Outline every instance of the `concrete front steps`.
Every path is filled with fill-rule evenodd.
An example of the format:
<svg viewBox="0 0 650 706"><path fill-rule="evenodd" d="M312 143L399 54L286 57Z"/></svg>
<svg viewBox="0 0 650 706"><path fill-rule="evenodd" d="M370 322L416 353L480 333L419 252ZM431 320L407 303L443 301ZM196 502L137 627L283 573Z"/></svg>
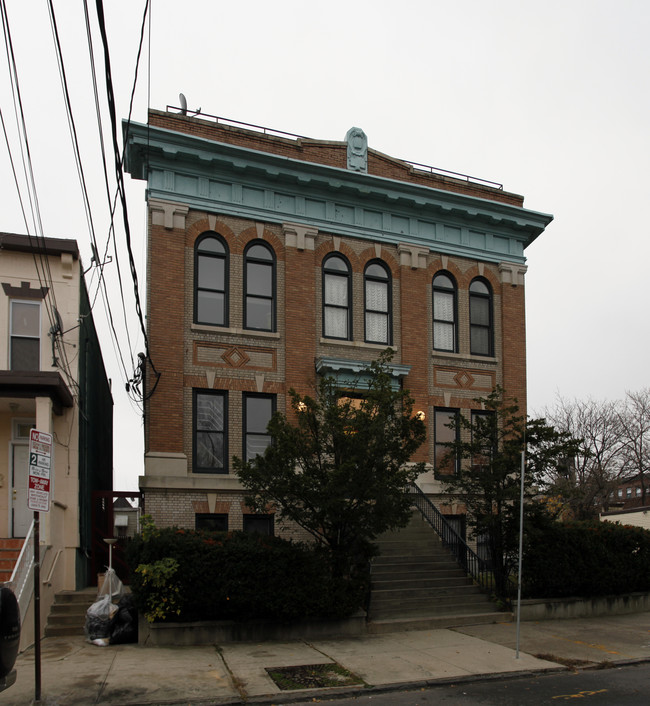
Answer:
<svg viewBox="0 0 650 706"><path fill-rule="evenodd" d="M45 636L49 637L56 636L73 636L84 635L87 610L97 598L97 587L90 587L79 591L62 591L57 593L49 614L45 629Z"/></svg>
<svg viewBox="0 0 650 706"><path fill-rule="evenodd" d="M368 632L377 633L414 629L430 629L489 622L504 622L512 620L512 614L498 611L490 599L459 566L451 553L443 545L435 531L415 511L408 525L403 529L382 535L378 540L379 554L372 563L372 584L369 614Z"/></svg>
<svg viewBox="0 0 650 706"><path fill-rule="evenodd" d="M23 538L2 538L0 541L0 584L10 580L24 542Z"/></svg>

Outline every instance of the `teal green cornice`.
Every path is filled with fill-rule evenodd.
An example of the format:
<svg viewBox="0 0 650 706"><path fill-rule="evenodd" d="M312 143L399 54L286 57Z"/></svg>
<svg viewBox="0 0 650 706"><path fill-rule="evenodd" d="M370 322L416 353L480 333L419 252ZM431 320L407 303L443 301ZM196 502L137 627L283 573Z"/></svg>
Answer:
<svg viewBox="0 0 650 706"><path fill-rule="evenodd" d="M316 372L321 375L329 376L335 378L337 384L340 388L363 390L369 388L372 378L367 361L359 361L327 357L321 357L316 360ZM400 387L400 380L406 377L411 369L411 365L389 364L387 368L391 378L391 388L397 391Z"/></svg>
<svg viewBox="0 0 650 706"><path fill-rule="evenodd" d="M525 262L524 250L551 222L552 216L503 203L406 182L289 158L147 125L131 123L125 134L126 169L134 178L148 180L148 198L184 203L191 208L276 223L298 222L328 233L393 244L407 243L421 246L440 253L498 262L504 261Z"/></svg>

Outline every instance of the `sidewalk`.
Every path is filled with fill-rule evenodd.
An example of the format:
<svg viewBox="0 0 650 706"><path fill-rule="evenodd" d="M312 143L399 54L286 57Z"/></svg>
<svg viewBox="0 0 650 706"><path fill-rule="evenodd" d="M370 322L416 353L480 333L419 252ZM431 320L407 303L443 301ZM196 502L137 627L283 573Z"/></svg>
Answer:
<svg viewBox="0 0 650 706"><path fill-rule="evenodd" d="M133 645L97 647L80 638L45 638L42 643L42 678L41 703L50 706L86 706L93 704L120 706L153 705L206 706L210 704L271 703L277 705L312 699L323 694L322 688L283 692L266 672L266 668L336 663L358 676L363 684L325 690L347 693L369 688L384 689L479 678L496 674L525 673L597 665L603 662L650 660L650 613L521 624L520 657L516 659L516 623L467 626L454 629L416 631L350 638L303 641L233 644L200 647L150 648ZM34 652L32 648L17 658L17 682L0 696L0 703L10 706L29 706L34 699Z"/></svg>

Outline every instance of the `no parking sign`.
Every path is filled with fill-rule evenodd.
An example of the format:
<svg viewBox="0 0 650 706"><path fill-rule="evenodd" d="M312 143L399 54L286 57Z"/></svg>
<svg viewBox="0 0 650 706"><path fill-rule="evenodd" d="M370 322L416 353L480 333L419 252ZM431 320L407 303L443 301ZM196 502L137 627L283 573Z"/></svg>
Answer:
<svg viewBox="0 0 650 706"><path fill-rule="evenodd" d="M52 434L33 429L30 431L29 464L28 508L40 512L49 512L50 500L50 495L52 448Z"/></svg>

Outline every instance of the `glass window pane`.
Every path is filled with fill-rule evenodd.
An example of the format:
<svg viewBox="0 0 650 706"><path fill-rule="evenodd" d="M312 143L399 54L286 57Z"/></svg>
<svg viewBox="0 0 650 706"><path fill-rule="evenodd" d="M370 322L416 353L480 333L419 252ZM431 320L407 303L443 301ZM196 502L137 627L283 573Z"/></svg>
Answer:
<svg viewBox="0 0 650 706"><path fill-rule="evenodd" d="M273 535L273 516L265 515L244 515L243 520L243 531L249 533L257 533L262 535L271 536Z"/></svg>
<svg viewBox="0 0 650 706"><path fill-rule="evenodd" d="M328 270L334 270L347 273L349 270L346 262L342 258L338 257L330 257L325 263L324 267Z"/></svg>
<svg viewBox="0 0 650 706"><path fill-rule="evenodd" d="M388 319L387 315L368 312L366 314L366 340L379 343L388 343Z"/></svg>
<svg viewBox="0 0 650 706"><path fill-rule="evenodd" d="M273 408L273 401L271 398L251 397L246 397L246 424L247 432L266 433L268 423L271 419Z"/></svg>
<svg viewBox="0 0 650 706"><path fill-rule="evenodd" d="M272 274L273 268L269 265L258 263L253 263L249 262L247 265L247 277L246 282L247 294L267 296L272 296Z"/></svg>
<svg viewBox="0 0 650 706"><path fill-rule="evenodd" d="M366 281L366 309L374 311L388 312L388 287L386 283L370 281Z"/></svg>
<svg viewBox="0 0 650 706"><path fill-rule="evenodd" d="M11 369L15 371L36 371L40 370L40 340L32 338L11 338Z"/></svg>
<svg viewBox="0 0 650 706"><path fill-rule="evenodd" d="M453 442L455 439L455 429L448 427L454 420L455 416L453 412L443 411L435 411L435 438L437 443L442 443Z"/></svg>
<svg viewBox="0 0 650 706"><path fill-rule="evenodd" d="M12 326L11 331L12 335L16 335L36 337L40 337L40 304L20 302L13 301L11 311L11 322Z"/></svg>
<svg viewBox="0 0 650 706"><path fill-rule="evenodd" d="M195 529L212 532L224 532L228 531L228 515L219 513L220 514L200 513L195 515Z"/></svg>
<svg viewBox="0 0 650 706"><path fill-rule="evenodd" d="M452 324L438 322L434 322L434 348L438 350L450 351L454 351L455 346L454 335L454 325Z"/></svg>
<svg viewBox="0 0 650 706"><path fill-rule="evenodd" d="M269 299L261 299L253 297L248 297L246 301L246 327L269 331L272 330L272 301Z"/></svg>
<svg viewBox="0 0 650 706"><path fill-rule="evenodd" d="M348 314L347 309L341 309L326 307L325 310L325 336L341 338L347 338L348 332Z"/></svg>
<svg viewBox="0 0 650 706"><path fill-rule="evenodd" d="M344 306L348 306L348 278L332 275L326 275L325 280L325 303L331 305Z"/></svg>
<svg viewBox="0 0 650 706"><path fill-rule="evenodd" d="M199 291L197 294L197 322L202 323L218 325L225 325L225 298L224 294L219 292Z"/></svg>
<svg viewBox="0 0 650 706"><path fill-rule="evenodd" d="M474 280L470 285L470 293L476 293L486 295L491 294L487 286L484 282L479 280Z"/></svg>
<svg viewBox="0 0 650 706"><path fill-rule="evenodd" d="M480 327L471 327L470 334L471 341L470 342L471 353L485 355L489 355L490 353L489 329Z"/></svg>
<svg viewBox="0 0 650 706"><path fill-rule="evenodd" d="M383 279L387 279L388 277L385 269L380 265L376 263L369 265L366 269L366 275Z"/></svg>
<svg viewBox="0 0 650 706"><path fill-rule="evenodd" d="M434 294L434 319L451 322L454 322L454 296L452 293L436 292Z"/></svg>
<svg viewBox="0 0 650 706"><path fill-rule="evenodd" d="M207 395L199 394L196 399L197 429L203 431L224 431L224 397L221 395Z"/></svg>
<svg viewBox="0 0 650 706"><path fill-rule="evenodd" d="M271 252L265 246L261 245L255 245L247 250L246 257L250 258L266 260L272 262L273 258Z"/></svg>
<svg viewBox="0 0 650 706"><path fill-rule="evenodd" d="M197 252L209 252L216 253L225 254L225 249L222 243L218 239L214 238L204 238L199 244L197 248Z"/></svg>
<svg viewBox="0 0 650 706"><path fill-rule="evenodd" d="M454 289L454 285L451 279L447 275L439 274L434 277L433 282L434 287Z"/></svg>
<svg viewBox="0 0 650 706"><path fill-rule="evenodd" d="M198 287L223 291L225 288L225 259L221 258L205 256L199 256L198 261Z"/></svg>
<svg viewBox="0 0 650 706"><path fill-rule="evenodd" d="M246 438L246 462L254 458L258 455L263 454L265 450L271 443L271 439L270 435L248 435Z"/></svg>
<svg viewBox="0 0 650 706"><path fill-rule="evenodd" d="M220 433L197 431L196 438L196 467L203 469L215 469L216 473L224 468L224 436Z"/></svg>
<svg viewBox="0 0 650 706"><path fill-rule="evenodd" d="M490 303L488 299L473 297L470 302L470 323L480 325L489 326L490 322Z"/></svg>

